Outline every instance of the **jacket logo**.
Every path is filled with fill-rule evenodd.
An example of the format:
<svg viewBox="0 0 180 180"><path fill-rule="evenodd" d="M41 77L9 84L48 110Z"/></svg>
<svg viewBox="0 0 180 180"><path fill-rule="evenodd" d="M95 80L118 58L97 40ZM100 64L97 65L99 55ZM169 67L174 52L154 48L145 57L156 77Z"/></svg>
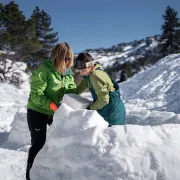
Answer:
<svg viewBox="0 0 180 180"><path fill-rule="evenodd" d="M54 81L54 87L58 86L59 84L59 82L58 81Z"/></svg>
<svg viewBox="0 0 180 180"><path fill-rule="evenodd" d="M54 82L54 87L58 86L58 83L56 82Z"/></svg>

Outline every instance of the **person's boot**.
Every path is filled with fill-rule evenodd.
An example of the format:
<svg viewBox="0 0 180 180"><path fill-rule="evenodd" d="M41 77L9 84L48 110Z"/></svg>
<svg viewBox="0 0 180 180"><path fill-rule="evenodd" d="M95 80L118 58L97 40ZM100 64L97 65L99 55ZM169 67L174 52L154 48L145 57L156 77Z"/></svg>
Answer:
<svg viewBox="0 0 180 180"><path fill-rule="evenodd" d="M27 163L26 176L26 180L30 180L30 170L32 166L32 163Z"/></svg>

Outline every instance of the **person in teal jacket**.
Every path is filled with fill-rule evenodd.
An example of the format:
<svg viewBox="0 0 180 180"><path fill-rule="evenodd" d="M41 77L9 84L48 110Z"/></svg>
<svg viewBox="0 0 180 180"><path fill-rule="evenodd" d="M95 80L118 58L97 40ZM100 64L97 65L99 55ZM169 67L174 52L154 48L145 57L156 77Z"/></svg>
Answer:
<svg viewBox="0 0 180 180"><path fill-rule="evenodd" d="M91 55L87 53L80 53L76 59L75 62L75 68L79 69L80 71L80 75L84 78L79 85L74 91L75 94L80 94L86 90L89 89L91 93L93 98L93 103L86 109L93 110L97 110L98 113L109 123L109 127L113 125L123 125L125 121L125 107L120 97L120 92L118 84L112 79L110 77L103 69L101 65L93 63L93 59Z"/></svg>
<svg viewBox="0 0 180 180"><path fill-rule="evenodd" d="M46 140L46 135L47 123L49 126L52 122L52 116L57 109L64 95L67 91L75 88L76 86L74 82L73 75L71 68L73 64L73 60L74 60L72 48L66 43L61 43L56 45L56 46L52 51L52 59L48 60L37 69L32 72L31 87L29 98L27 106L27 121L31 136L31 146L29 150L27 163L26 178L28 180L30 180L30 170L33 164L35 158L37 154L44 145Z"/></svg>

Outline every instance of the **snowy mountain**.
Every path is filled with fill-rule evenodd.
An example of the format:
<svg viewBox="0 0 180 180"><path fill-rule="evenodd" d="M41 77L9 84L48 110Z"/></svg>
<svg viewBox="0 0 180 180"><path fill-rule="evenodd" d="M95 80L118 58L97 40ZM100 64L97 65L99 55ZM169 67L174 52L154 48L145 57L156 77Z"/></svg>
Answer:
<svg viewBox="0 0 180 180"><path fill-rule="evenodd" d="M137 40L127 43L121 43L117 45L114 45L110 48L109 48L88 49L84 51L89 53L94 57L95 61L100 63L112 76L112 72L116 74L117 73L122 69L125 69L129 71L129 76L131 76L137 72L142 71L140 70L145 69L146 66L151 65L158 61L160 57L159 53L161 45L161 40L159 35L157 35L152 37L148 37L145 39ZM131 70L128 69L127 66L131 66Z"/></svg>
<svg viewBox="0 0 180 180"><path fill-rule="evenodd" d="M121 43L117 45L114 45L110 48L89 49L85 50L85 51L93 55L96 61L100 62L104 67L111 66L112 66L115 60L118 60L119 62L120 63L129 62L127 61L132 62L141 57L151 56L152 55L158 51L157 48L161 43L160 36L157 35L152 37L148 37L145 39L137 40L127 43Z"/></svg>
<svg viewBox="0 0 180 180"><path fill-rule="evenodd" d="M119 80L119 74L122 69L124 69L128 72L128 77L134 76L133 75L142 70L143 70L157 62L162 57L159 52L162 44L160 35L155 35L155 36L144 38L146 39L135 40L131 42L127 43L120 43L109 48L87 49L83 51L91 54L96 62L100 63L105 69L114 79ZM42 62L38 61L38 59L30 59L27 63L31 70L32 69L36 69ZM74 74L79 74L74 70ZM75 53L75 57L79 56ZM78 76L76 81L78 82Z"/></svg>
<svg viewBox="0 0 180 180"><path fill-rule="evenodd" d="M179 180L179 170L180 160L179 156L180 150L180 111L179 106L180 64L180 54L175 54L160 60L150 68L139 73L125 82L119 84L121 90L122 98L125 103L127 111L126 125L107 128L108 125L96 111L91 111L83 109L74 109L83 105L88 102L86 99L83 101L66 96L62 105L55 114L53 123L48 130L47 135L47 142L35 160L31 175L33 180L60 180L58 179L67 180L168 180ZM18 89L5 83L0 83L0 92L3 98L0 98L0 163L0 169L1 179L6 180L23 180L25 176L25 168L27 157L27 150L30 145L26 120L26 112L25 105L27 102L29 91L29 86L25 89ZM82 97L91 100L90 95L87 91ZM131 51L131 46L125 49ZM80 104L74 107L74 102Z"/></svg>

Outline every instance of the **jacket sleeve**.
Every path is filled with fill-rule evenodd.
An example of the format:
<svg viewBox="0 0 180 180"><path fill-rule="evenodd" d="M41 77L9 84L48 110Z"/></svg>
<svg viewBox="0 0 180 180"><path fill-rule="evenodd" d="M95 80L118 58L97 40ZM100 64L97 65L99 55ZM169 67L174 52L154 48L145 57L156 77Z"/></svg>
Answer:
<svg viewBox="0 0 180 180"><path fill-rule="evenodd" d="M68 90L68 93L66 90L66 93L79 94L80 94L87 90L88 88L88 80L84 79L83 79L77 87L73 89Z"/></svg>
<svg viewBox="0 0 180 180"><path fill-rule="evenodd" d="M66 87L66 91L69 91L67 90L71 91L76 88L76 84L75 84L73 75L70 75L69 78L69 84L67 89Z"/></svg>
<svg viewBox="0 0 180 180"><path fill-rule="evenodd" d="M52 101L50 99L45 96L45 92L44 92L47 86L48 76L48 70L42 66L40 66L37 70L33 71L32 75L31 86L30 98L34 104L44 107L49 108L49 106Z"/></svg>
<svg viewBox="0 0 180 180"><path fill-rule="evenodd" d="M98 71L93 73L90 76L91 86L92 84L93 89L94 89L97 96L97 99L89 108L93 110L97 110L101 109L109 103L109 92L107 86L106 80L106 76L107 75L103 76L98 75Z"/></svg>

